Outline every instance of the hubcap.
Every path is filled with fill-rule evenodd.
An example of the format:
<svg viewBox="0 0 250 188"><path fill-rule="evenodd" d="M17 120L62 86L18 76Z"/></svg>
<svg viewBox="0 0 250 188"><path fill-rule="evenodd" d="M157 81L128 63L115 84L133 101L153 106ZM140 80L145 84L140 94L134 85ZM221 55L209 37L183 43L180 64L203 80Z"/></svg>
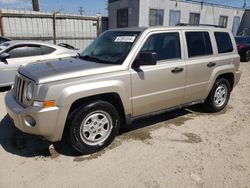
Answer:
<svg viewBox="0 0 250 188"><path fill-rule="evenodd" d="M216 89L214 97L214 102L217 107L220 107L224 105L226 101L227 97L227 87L225 85L221 85Z"/></svg>
<svg viewBox="0 0 250 188"><path fill-rule="evenodd" d="M80 136L83 141L84 142L89 145L95 146L96 145L101 145L109 136L111 132L113 127L112 123L112 119L110 115L104 111L97 111L93 112L87 116L86 116L81 125L80 130Z"/></svg>

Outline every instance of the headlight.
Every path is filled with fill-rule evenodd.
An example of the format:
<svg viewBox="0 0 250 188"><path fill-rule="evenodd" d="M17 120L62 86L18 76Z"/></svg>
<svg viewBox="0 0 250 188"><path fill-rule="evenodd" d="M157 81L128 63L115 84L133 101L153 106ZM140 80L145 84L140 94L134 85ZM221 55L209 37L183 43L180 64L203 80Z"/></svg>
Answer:
<svg viewBox="0 0 250 188"><path fill-rule="evenodd" d="M31 82L27 85L26 95L26 99L29 101L32 100L33 96L34 88L34 84L35 83Z"/></svg>

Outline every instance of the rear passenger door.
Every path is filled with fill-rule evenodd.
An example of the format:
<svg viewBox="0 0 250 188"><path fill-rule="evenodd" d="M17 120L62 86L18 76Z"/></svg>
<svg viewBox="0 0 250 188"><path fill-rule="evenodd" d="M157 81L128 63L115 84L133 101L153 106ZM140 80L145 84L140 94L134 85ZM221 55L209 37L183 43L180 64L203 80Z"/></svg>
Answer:
<svg viewBox="0 0 250 188"><path fill-rule="evenodd" d="M137 116L157 111L171 107L176 106L182 103L184 95L185 82L186 76L186 66L183 58L182 47L182 37L181 32L173 31L174 32L153 33L147 37L147 39L141 48L140 52L155 52L157 55L157 64L150 66L141 66L139 70L131 69L132 89L133 116Z"/></svg>
<svg viewBox="0 0 250 188"><path fill-rule="evenodd" d="M213 50L211 36L213 34L208 31L184 31L184 35L186 39L186 52L187 76L185 93L185 97L184 99L185 103L192 102L204 98L208 88L210 81L211 75L213 71L216 66L216 62L214 62L214 54Z"/></svg>

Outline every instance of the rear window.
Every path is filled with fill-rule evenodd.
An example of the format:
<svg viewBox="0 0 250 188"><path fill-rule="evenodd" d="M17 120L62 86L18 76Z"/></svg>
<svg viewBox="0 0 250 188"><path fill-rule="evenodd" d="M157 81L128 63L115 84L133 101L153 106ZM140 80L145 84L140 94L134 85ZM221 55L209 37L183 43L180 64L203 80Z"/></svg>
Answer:
<svg viewBox="0 0 250 188"><path fill-rule="evenodd" d="M213 53L210 37L208 32L187 32L185 33L187 42L188 52L189 57L195 57L199 56L212 55Z"/></svg>
<svg viewBox="0 0 250 188"><path fill-rule="evenodd" d="M233 51L233 47L230 35L228 34L230 33L222 32L216 32L214 33L218 49L219 54L224 53L234 52Z"/></svg>

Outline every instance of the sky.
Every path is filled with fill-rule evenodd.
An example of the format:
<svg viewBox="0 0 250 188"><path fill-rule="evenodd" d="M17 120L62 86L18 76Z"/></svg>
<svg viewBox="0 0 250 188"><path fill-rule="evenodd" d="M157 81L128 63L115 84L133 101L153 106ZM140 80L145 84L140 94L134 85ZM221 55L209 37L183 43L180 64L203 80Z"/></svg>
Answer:
<svg viewBox="0 0 250 188"><path fill-rule="evenodd" d="M103 15L107 15L107 11L106 8L107 4L107 0L40 0L40 7L41 11L45 11L52 12L62 9L62 13L75 13L79 14L79 11L80 7L83 7L84 13L86 15L94 15L98 12L99 12ZM0 0L0 10L1 8L18 9L25 9L32 10L32 3L31 5L32 0ZM243 5L244 0L204 0L204 2L214 3L219 4L229 5L231 6L242 7ZM250 6L250 0L246 0L247 2L247 6Z"/></svg>

